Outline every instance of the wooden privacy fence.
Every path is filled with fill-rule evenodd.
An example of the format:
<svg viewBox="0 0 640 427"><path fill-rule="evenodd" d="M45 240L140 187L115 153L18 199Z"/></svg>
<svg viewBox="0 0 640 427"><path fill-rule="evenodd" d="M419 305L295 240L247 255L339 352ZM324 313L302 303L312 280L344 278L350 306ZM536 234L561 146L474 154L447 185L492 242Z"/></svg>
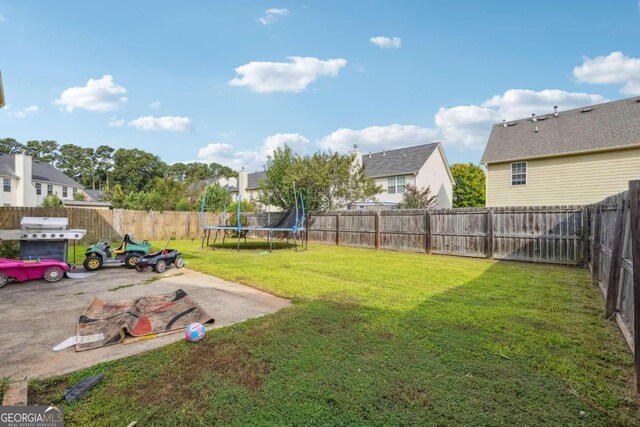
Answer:
<svg viewBox="0 0 640 427"><path fill-rule="evenodd" d="M589 207L590 226L589 239L589 264L594 285L599 286L605 297L605 318L616 320L634 354L636 374L636 390L640 392L640 223L640 181L630 181L629 190L609 197Z"/></svg>
<svg viewBox="0 0 640 427"><path fill-rule="evenodd" d="M575 265L584 263L587 244L586 234L587 222L587 210L581 206L558 206L554 207L518 207L426 210L400 210L353 212L333 212L309 215L308 224L309 240L340 245L381 249L420 251L430 253Z"/></svg>
<svg viewBox="0 0 640 427"><path fill-rule="evenodd" d="M137 239L160 240L174 236L178 239L186 239L199 238L202 234L201 225L201 217L199 212L178 212L168 211L162 212L115 209L111 210L72 208L32 208L0 207L0 229L20 229L20 219L25 216L52 217L69 217L69 228L87 229L87 233L81 243L93 242L103 238L114 240L122 239L125 233L132 233ZM206 213L206 222L211 223L217 222L217 214Z"/></svg>

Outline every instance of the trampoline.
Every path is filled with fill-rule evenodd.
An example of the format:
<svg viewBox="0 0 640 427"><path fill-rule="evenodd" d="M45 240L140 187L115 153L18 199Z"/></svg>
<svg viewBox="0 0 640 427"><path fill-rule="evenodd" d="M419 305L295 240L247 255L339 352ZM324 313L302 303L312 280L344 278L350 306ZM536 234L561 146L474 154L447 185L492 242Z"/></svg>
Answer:
<svg viewBox="0 0 640 427"><path fill-rule="evenodd" d="M201 216L203 232L201 247L209 246L211 232L215 231L212 249L215 250L215 244L221 232L224 244L227 238L237 238L237 251L240 251L240 243L243 238L246 244L246 235L250 232L266 232L270 252L273 248L273 233L286 233L288 243L291 237L296 252L299 250L299 242L305 251L308 247L308 238L305 225L306 216L302 192L296 190L293 185L294 206L283 212L277 212L278 218L271 220L271 212L268 210L258 217L258 221L266 219L266 223L259 225L242 225L241 219L243 214L241 211L242 197L238 194L236 214L237 225L228 224L227 215L227 196L224 202L221 225L210 225L206 223L205 211L206 201L206 190L203 197L201 205Z"/></svg>

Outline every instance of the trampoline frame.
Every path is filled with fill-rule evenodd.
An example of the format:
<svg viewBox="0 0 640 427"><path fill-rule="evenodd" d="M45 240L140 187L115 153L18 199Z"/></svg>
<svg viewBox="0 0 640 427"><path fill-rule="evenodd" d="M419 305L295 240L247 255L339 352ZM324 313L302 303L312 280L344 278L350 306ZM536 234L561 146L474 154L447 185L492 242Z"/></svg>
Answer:
<svg viewBox="0 0 640 427"><path fill-rule="evenodd" d="M231 226L227 225L227 204L230 187L227 188L227 196L224 201L222 217L222 225L207 225L205 218L206 188L201 203L201 220L203 232L201 246L204 250L206 241L206 246L209 246L211 231L215 231L212 249L214 251L219 232L223 231L223 244L225 243L229 232L235 232L237 235L237 251L240 251L240 243L242 238L246 241L246 234L251 231L266 231L268 244L270 253L273 248L273 237L272 233L286 233L288 245L290 237L293 240L295 251L298 252L298 241L300 241L302 249L308 250L308 231L305 225L306 219L306 215L302 191L296 191L295 184L293 184L293 191L295 203L294 207L295 221L293 227L275 227L243 226L241 223L241 208L242 196L238 193L236 214L237 222L237 226ZM270 213L269 209L267 212L267 222L270 222ZM300 237L297 233L301 233Z"/></svg>

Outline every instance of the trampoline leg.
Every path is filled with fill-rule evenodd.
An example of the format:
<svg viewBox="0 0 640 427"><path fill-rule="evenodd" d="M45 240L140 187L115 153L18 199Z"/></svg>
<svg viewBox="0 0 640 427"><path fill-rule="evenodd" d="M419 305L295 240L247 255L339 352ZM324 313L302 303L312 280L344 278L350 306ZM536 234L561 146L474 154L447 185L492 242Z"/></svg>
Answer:
<svg viewBox="0 0 640 427"><path fill-rule="evenodd" d="M226 241L227 231L228 230L224 230L223 235L223 245L224 245Z"/></svg>
<svg viewBox="0 0 640 427"><path fill-rule="evenodd" d="M292 232L292 237L294 242L295 252L298 252L297 239L297 232Z"/></svg>
<svg viewBox="0 0 640 427"><path fill-rule="evenodd" d="M238 233L237 246L237 250L239 253L240 245L241 238L241 234L239 231Z"/></svg>
<svg viewBox="0 0 640 427"><path fill-rule="evenodd" d="M214 240L212 248L212 250L215 250L215 246L217 241L219 230L216 230L215 234L214 235Z"/></svg>
<svg viewBox="0 0 640 427"><path fill-rule="evenodd" d="M268 237L269 247L269 251L272 252L272 246L273 241L272 240L272 236L271 231L268 231Z"/></svg>
<svg viewBox="0 0 640 427"><path fill-rule="evenodd" d="M203 228L203 233L201 243L201 249L204 249L204 246L207 232Z"/></svg>
<svg viewBox="0 0 640 427"><path fill-rule="evenodd" d="M210 242L210 238L211 230L207 230L207 234L206 232L207 238L206 237L207 242L206 244L208 248Z"/></svg>

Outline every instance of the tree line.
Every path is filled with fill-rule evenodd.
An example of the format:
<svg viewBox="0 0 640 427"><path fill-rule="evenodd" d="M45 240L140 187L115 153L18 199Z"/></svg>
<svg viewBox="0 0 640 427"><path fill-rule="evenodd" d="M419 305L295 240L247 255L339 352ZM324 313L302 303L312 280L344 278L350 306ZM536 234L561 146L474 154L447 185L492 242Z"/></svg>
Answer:
<svg viewBox="0 0 640 427"><path fill-rule="evenodd" d="M156 155L140 149L113 148L107 145L101 145L95 148L83 147L73 144L60 144L54 140L33 140L22 143L13 138L0 139L0 154L28 153L36 160L51 164L86 188L103 190L103 201L109 201L117 208L144 210L194 210L199 208L203 194L194 194L194 183L219 176L236 177L238 173L228 167L215 162L208 164L196 162L167 164ZM349 208L357 201L374 199L382 190L370 179L366 177L364 169L353 165L353 156L336 153L317 152L311 155L298 155L288 145L278 149L268 158L266 178L261 184L258 201L263 204L286 209L294 204L292 188L294 184L304 191L305 202L308 212ZM455 182L453 189L453 207L482 207L485 203L485 173L478 165L470 164L452 164L451 169ZM402 208L431 208L437 200L428 188L416 188L410 185L404 193ZM222 188L214 188L210 190L209 210L221 210L227 195Z"/></svg>
<svg viewBox="0 0 640 427"><path fill-rule="evenodd" d="M195 208L195 202L189 198L188 186L192 183L222 175L228 177L237 176L236 172L228 167L214 162L209 164L195 162L167 164L156 155L140 149L113 148L107 145L101 145L95 148L83 147L73 144L60 144L54 140L33 140L22 143L13 138L2 138L0 142L0 154L28 153L36 160L50 164L88 189L99 189L104 191L104 198L118 208L152 210L187 210Z"/></svg>

